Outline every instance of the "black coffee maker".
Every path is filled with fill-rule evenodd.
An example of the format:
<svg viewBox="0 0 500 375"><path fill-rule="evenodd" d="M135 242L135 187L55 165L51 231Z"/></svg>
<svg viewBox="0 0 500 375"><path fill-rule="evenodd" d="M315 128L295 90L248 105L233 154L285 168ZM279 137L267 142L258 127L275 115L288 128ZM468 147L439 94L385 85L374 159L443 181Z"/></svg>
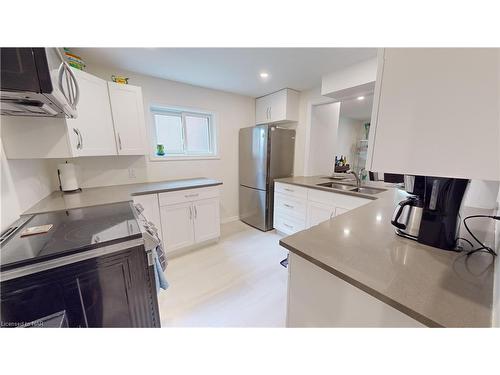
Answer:
<svg viewBox="0 0 500 375"><path fill-rule="evenodd" d="M451 250L455 249L458 236L459 224L459 213L463 197L470 180L464 179L449 178L426 176L417 176L405 175L405 190L419 199L422 206L422 212L418 235L415 239L420 243L447 250Z"/></svg>

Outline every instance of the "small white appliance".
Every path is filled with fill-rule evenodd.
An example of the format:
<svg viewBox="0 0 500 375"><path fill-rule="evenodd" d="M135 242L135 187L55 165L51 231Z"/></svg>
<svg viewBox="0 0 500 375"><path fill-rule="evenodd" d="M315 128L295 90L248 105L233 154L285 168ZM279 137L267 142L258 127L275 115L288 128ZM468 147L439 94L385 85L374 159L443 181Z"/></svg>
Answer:
<svg viewBox="0 0 500 375"><path fill-rule="evenodd" d="M73 192L81 190L79 186L77 172L74 164L66 162L58 165L58 170L57 170L60 186L60 190L64 192Z"/></svg>

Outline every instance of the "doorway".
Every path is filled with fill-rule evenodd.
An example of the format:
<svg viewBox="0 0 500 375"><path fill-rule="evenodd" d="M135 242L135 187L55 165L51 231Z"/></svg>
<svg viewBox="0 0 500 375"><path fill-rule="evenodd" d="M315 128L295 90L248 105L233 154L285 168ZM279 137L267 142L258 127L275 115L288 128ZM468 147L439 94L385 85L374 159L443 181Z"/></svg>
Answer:
<svg viewBox="0 0 500 375"><path fill-rule="evenodd" d="M373 94L362 96L340 102L326 102L315 104L311 104L306 165L306 174L310 176L323 175L331 175L336 168L338 172L344 172L349 169L354 170L366 179L368 178L365 170L368 144L368 138L373 100ZM339 165L335 168L335 159L338 161L343 160L345 165Z"/></svg>

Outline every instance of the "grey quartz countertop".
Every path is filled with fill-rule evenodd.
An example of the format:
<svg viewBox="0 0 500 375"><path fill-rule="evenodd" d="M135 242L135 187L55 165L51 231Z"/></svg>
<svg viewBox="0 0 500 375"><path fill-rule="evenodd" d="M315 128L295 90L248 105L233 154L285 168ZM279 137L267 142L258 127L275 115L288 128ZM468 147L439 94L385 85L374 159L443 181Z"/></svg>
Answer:
<svg viewBox="0 0 500 375"><path fill-rule="evenodd" d="M194 178L188 179L140 183L89 188L84 188L81 192L71 193L63 193L59 191L55 191L22 214L24 215L50 212L115 203L134 200L132 196L198 188L221 185L221 181L205 178Z"/></svg>
<svg viewBox="0 0 500 375"><path fill-rule="evenodd" d="M478 253L468 257L463 253L442 250L424 245L412 240L397 236L390 222L396 204L406 196L405 192L388 186L386 191L376 195L376 199L367 204L305 230L281 239L280 244L289 250L428 326L435 327L491 327L493 296L493 280L494 266L492 257L485 253ZM277 181L315 188L319 177L294 177Z"/></svg>

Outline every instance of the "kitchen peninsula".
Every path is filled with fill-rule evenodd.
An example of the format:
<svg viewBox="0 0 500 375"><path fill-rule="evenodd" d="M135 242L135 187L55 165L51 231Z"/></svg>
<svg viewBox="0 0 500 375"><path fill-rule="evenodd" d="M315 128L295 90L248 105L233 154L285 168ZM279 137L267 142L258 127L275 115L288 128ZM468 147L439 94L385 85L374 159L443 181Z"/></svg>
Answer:
<svg viewBox="0 0 500 375"><path fill-rule="evenodd" d="M494 269L492 257L487 254L478 254L468 257L464 254L430 247L396 235L390 222L394 208L406 193L397 189L385 187L386 191L374 195L375 200L307 229L281 239L280 244L290 251L287 317L287 327L355 327L366 326L381 327L385 326L412 327L424 326L435 327L491 327L493 295L493 277ZM278 180L279 183L317 189L318 177L293 177Z"/></svg>

